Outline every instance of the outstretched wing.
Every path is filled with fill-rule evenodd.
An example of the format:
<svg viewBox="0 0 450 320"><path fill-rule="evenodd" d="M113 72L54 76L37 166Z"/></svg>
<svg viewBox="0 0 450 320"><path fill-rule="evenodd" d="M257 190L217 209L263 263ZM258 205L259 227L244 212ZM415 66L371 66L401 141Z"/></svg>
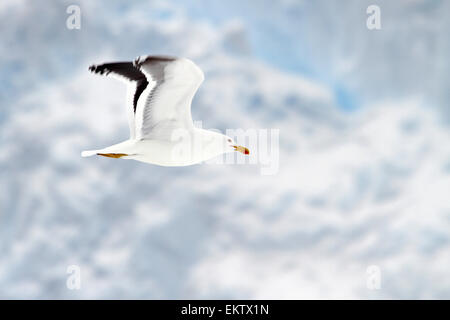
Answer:
<svg viewBox="0 0 450 320"><path fill-rule="evenodd" d="M135 59L135 65L146 77L149 83L142 94L138 102L135 116L136 124L136 139L162 139L169 140L174 129L193 129L193 124L191 114L191 102L197 90L204 78L203 72L190 60L183 58L179 58L159 56L149 56Z"/></svg>
<svg viewBox="0 0 450 320"><path fill-rule="evenodd" d="M139 69L134 66L133 62L115 62L113 63L107 63L99 65L93 65L89 67L89 70L97 74L106 75L110 75L126 83L127 85L127 112L130 131L130 138L134 140L136 136L135 123L135 114L139 98L146 88L148 84L146 77Z"/></svg>

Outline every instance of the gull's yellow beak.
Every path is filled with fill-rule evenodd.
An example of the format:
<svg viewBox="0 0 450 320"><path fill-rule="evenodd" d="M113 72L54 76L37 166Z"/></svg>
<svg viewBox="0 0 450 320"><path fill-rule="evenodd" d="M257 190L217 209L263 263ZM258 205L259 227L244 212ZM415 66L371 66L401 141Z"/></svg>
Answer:
<svg viewBox="0 0 450 320"><path fill-rule="evenodd" d="M241 146L233 146L233 147L235 150L236 151L240 152L246 155L249 155L250 153L249 149L245 147Z"/></svg>

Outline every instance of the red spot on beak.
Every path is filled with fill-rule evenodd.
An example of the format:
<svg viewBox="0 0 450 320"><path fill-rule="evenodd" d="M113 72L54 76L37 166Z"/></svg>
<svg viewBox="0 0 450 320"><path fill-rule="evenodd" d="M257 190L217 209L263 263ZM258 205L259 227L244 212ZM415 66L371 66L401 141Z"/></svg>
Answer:
<svg viewBox="0 0 450 320"><path fill-rule="evenodd" d="M233 146L235 150L242 153L246 155L249 155L250 153L249 149L245 147L241 146Z"/></svg>

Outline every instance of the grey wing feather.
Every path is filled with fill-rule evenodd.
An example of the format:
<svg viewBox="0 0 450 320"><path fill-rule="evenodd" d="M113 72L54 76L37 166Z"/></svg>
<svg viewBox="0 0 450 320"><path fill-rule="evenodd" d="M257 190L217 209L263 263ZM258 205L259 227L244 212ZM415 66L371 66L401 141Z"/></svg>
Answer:
<svg viewBox="0 0 450 320"><path fill-rule="evenodd" d="M203 72L191 61L187 59L162 56L149 56L136 59L134 64L146 77L149 83L141 95L142 98L138 101L135 118L136 122L136 139L170 139L171 135L175 129L193 129L193 124L191 114L191 102L198 88L204 79Z"/></svg>

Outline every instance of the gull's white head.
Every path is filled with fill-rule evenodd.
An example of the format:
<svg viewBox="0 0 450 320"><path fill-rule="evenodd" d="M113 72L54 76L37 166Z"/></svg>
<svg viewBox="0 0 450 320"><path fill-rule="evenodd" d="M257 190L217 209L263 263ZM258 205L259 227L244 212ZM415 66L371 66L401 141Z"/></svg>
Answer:
<svg viewBox="0 0 450 320"><path fill-rule="evenodd" d="M239 152L245 155L249 155L250 153L249 149L243 146L237 145L234 140L230 137L220 133L212 131L206 130L201 130L202 132L201 136L202 140L202 146L204 157L213 157L221 154L233 152Z"/></svg>

